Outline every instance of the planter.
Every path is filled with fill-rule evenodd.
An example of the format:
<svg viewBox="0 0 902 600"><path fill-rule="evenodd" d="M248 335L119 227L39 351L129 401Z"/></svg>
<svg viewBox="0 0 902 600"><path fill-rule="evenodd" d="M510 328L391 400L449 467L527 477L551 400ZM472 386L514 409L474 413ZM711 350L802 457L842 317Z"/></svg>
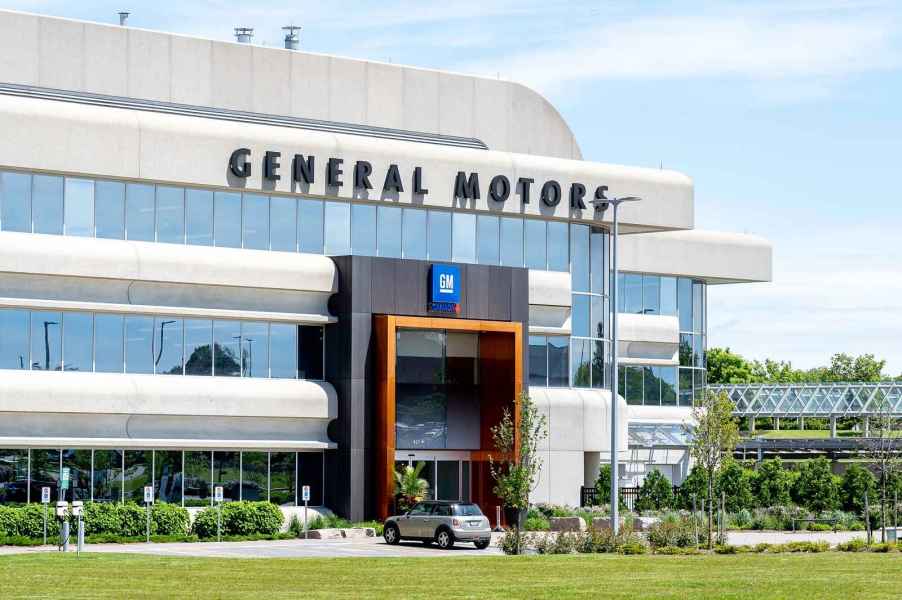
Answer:
<svg viewBox="0 0 902 600"><path fill-rule="evenodd" d="M508 507L504 507L504 517L508 527L512 528L516 526L522 530L524 527L526 519L527 511L526 509L521 509Z"/></svg>

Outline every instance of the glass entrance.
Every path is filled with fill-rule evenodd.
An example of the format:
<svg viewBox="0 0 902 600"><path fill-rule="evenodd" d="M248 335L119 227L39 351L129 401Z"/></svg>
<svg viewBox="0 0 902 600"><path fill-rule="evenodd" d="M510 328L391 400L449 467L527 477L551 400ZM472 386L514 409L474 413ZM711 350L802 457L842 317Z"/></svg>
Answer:
<svg viewBox="0 0 902 600"><path fill-rule="evenodd" d="M432 454L411 453L396 451L395 470L399 471L409 465L415 466L422 461L424 465L419 477L427 481L429 487L426 499L469 502L471 498L470 469L471 466L468 453L446 453L455 455L467 454L467 456L444 456Z"/></svg>

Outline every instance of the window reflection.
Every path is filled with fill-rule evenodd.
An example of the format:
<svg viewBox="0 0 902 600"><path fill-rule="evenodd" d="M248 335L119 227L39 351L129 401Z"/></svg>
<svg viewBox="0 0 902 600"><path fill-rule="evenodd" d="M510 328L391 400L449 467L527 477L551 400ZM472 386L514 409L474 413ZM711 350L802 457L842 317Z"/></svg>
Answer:
<svg viewBox="0 0 902 600"><path fill-rule="evenodd" d="M322 254L324 241L323 218L323 201L318 200L300 199L298 206L298 240L300 252Z"/></svg>
<svg viewBox="0 0 902 600"><path fill-rule="evenodd" d="M38 311L31 311L31 366L32 370L57 371L61 370L62 334L61 328L62 318L62 312Z"/></svg>
<svg viewBox="0 0 902 600"><path fill-rule="evenodd" d="M124 319L122 315L104 314L96 314L94 321L95 332L94 349L94 367L96 372L122 373L124 369L124 348L123 344L124 324Z"/></svg>
<svg viewBox="0 0 902 600"><path fill-rule="evenodd" d="M241 353L241 324L237 321L214 321L214 376L230 376L237 377L241 375L240 357Z"/></svg>
<svg viewBox="0 0 902 600"><path fill-rule="evenodd" d="M590 387L591 379L591 340L577 339L571 339L571 379L573 387Z"/></svg>
<svg viewBox="0 0 902 600"><path fill-rule="evenodd" d="M351 249L350 240L350 213L351 205L346 203L325 202L325 220L324 231L325 235L324 248L326 255L343 255L350 254Z"/></svg>
<svg viewBox="0 0 902 600"><path fill-rule="evenodd" d="M268 468L268 454L264 452L241 452L241 501L269 501Z"/></svg>
<svg viewBox="0 0 902 600"><path fill-rule="evenodd" d="M240 500L240 473L239 452L235 451L213 451L213 474L212 485L214 488L220 485L223 489L223 500L227 502Z"/></svg>
<svg viewBox="0 0 902 600"><path fill-rule="evenodd" d="M547 238L548 270L559 271L568 271L569 267L568 231L568 227L566 223L553 221L547 223Z"/></svg>
<svg viewBox="0 0 902 600"><path fill-rule="evenodd" d="M127 373L148 374L154 374L153 336L153 318L145 316L126 316L125 321L125 369Z"/></svg>
<svg viewBox="0 0 902 600"><path fill-rule="evenodd" d="M82 371L89 372L93 371L93 314L87 313L68 312L63 314L64 348L63 363L65 371Z"/></svg>
<svg viewBox="0 0 902 600"><path fill-rule="evenodd" d="M66 235L88 237L94 236L94 180L66 178L65 183L65 206L64 223Z"/></svg>
<svg viewBox="0 0 902 600"><path fill-rule="evenodd" d="M673 277L660 277L660 284L661 288L660 293L660 314L664 315L677 316L677 280Z"/></svg>
<svg viewBox="0 0 902 600"><path fill-rule="evenodd" d="M93 462L93 502L122 502L123 451L114 449L99 449L94 451ZM160 501L164 501L156 493L155 497Z"/></svg>
<svg viewBox="0 0 902 600"><path fill-rule="evenodd" d="M32 179L32 209L33 231L35 233L59 235L63 233L63 200L64 190L62 177L41 175L34 175Z"/></svg>
<svg viewBox="0 0 902 600"><path fill-rule="evenodd" d="M248 249L269 250L269 223L270 209L268 196L256 194L243 194L243 216L242 220L243 232L243 247Z"/></svg>
<svg viewBox="0 0 902 600"><path fill-rule="evenodd" d="M215 192L214 197L214 242L217 247L241 248L242 224L242 209L241 194L229 192Z"/></svg>
<svg viewBox="0 0 902 600"><path fill-rule="evenodd" d="M403 208L402 255L404 259L425 260L427 257L427 211L424 210Z"/></svg>
<svg viewBox="0 0 902 600"><path fill-rule="evenodd" d="M31 232L32 228L31 217L31 176L27 174L8 172L3 172L0 176L0 227L4 231Z"/></svg>
<svg viewBox="0 0 902 600"><path fill-rule="evenodd" d="M154 454L154 498L159 502L182 503L182 481L183 475L182 452L177 450L173 451L164 451L156 450Z"/></svg>
<svg viewBox="0 0 902 600"><path fill-rule="evenodd" d="M161 242L185 244L185 216L184 193L183 188L156 186L156 195L157 241Z"/></svg>
<svg viewBox="0 0 902 600"><path fill-rule="evenodd" d="M189 189L185 192L186 214L186 240L189 245L212 246L214 242L213 222L214 204L214 192L205 190Z"/></svg>
<svg viewBox="0 0 902 600"><path fill-rule="evenodd" d="M525 241L525 266L529 268L543 270L547 269L546 241L546 222L534 219L524 219Z"/></svg>
<svg viewBox="0 0 902 600"><path fill-rule="evenodd" d="M523 220L515 218L501 218L500 246L500 259L503 266L521 267L524 265L523 250Z"/></svg>
<svg viewBox="0 0 902 600"><path fill-rule="evenodd" d="M499 262L499 221L498 217L483 215L478 215L477 220L477 240L478 244L477 263L484 264L497 265Z"/></svg>
<svg viewBox="0 0 902 600"><path fill-rule="evenodd" d="M452 218L452 259L455 262L468 263L476 263L476 218L474 214L454 212Z"/></svg>
<svg viewBox="0 0 902 600"><path fill-rule="evenodd" d="M120 182L104 181L96 181L94 188L95 229L97 238L118 239L124 239L125 235L125 184Z"/></svg>
<svg viewBox="0 0 902 600"><path fill-rule="evenodd" d="M450 212L434 211L430 210L428 213L428 259L436 261L450 261L452 257L452 217Z"/></svg>
<svg viewBox="0 0 902 600"><path fill-rule="evenodd" d="M92 453L91 449L64 449L62 453L62 468L69 468L69 486L65 493L64 501L91 501L91 475Z"/></svg>
<svg viewBox="0 0 902 600"><path fill-rule="evenodd" d="M242 375L246 377L268 377L269 333L269 324L260 322L241 322L241 334L239 340Z"/></svg>
<svg viewBox="0 0 902 600"><path fill-rule="evenodd" d="M391 206L380 206L378 210L378 255L383 257L400 258L402 254L402 208Z"/></svg>
<svg viewBox="0 0 902 600"><path fill-rule="evenodd" d="M130 240L149 241L155 241L154 227L155 223L155 197L153 185L130 183L126 187L126 238Z"/></svg>
<svg viewBox="0 0 902 600"><path fill-rule="evenodd" d="M182 320L163 317L156 317L154 329L155 359L155 370L156 374L179 375L183 374L183 337Z"/></svg>
<svg viewBox="0 0 902 600"><path fill-rule="evenodd" d="M33 449L29 452L31 457L30 472L30 497L34 502L41 498L42 487L50 487L51 502L59 498L59 490L58 485L60 474L60 451L56 449Z"/></svg>
<svg viewBox="0 0 902 600"><path fill-rule="evenodd" d="M376 256L377 250L377 229L376 225L377 217L377 207L369 205L355 204L351 206L351 253L364 256Z"/></svg>
<svg viewBox="0 0 902 600"><path fill-rule="evenodd" d="M270 327L270 376L274 378L295 378L297 374L297 367L298 363L296 358L297 346L297 325L274 323Z"/></svg>
<svg viewBox="0 0 902 600"><path fill-rule="evenodd" d="M296 452L272 452L269 457L270 463L270 501L280 506L294 506L296 502Z"/></svg>
<svg viewBox="0 0 902 600"><path fill-rule="evenodd" d="M0 309L0 369L16 369L23 370L29 368L30 364L29 357L28 332L29 326L29 311L10 309Z"/></svg>
<svg viewBox="0 0 902 600"><path fill-rule="evenodd" d="M569 384L569 338L562 336L548 336L548 385L551 387L567 387Z"/></svg>
<svg viewBox="0 0 902 600"><path fill-rule="evenodd" d="M548 385L548 352L546 338L545 336L531 336L529 338L529 385L536 386L544 386Z"/></svg>
<svg viewBox="0 0 902 600"><path fill-rule="evenodd" d="M143 487L151 485L152 478L152 468L153 452L149 450L125 450L124 455L125 463L123 481L123 489L125 501L131 501L137 503L143 503Z"/></svg>
<svg viewBox="0 0 902 600"><path fill-rule="evenodd" d="M212 453L208 451L184 451L184 506L203 506L210 505L212 501L211 477L212 473Z"/></svg>
<svg viewBox="0 0 902 600"><path fill-rule="evenodd" d="M588 292L590 285L589 260L589 227L585 225L571 225L570 230L570 253L571 262L570 264L572 287L573 292Z"/></svg>
<svg viewBox="0 0 902 600"><path fill-rule="evenodd" d="M184 323L185 339L185 375L209 376L213 374L212 339L212 321L203 319L186 319Z"/></svg>
<svg viewBox="0 0 902 600"><path fill-rule="evenodd" d="M275 251L297 252L297 201L292 198L273 196L270 200L270 248Z"/></svg>

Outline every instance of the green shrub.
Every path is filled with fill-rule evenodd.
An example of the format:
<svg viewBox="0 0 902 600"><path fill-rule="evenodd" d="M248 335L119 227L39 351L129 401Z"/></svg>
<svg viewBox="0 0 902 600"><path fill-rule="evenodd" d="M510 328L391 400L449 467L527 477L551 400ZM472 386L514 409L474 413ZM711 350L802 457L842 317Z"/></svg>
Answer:
<svg viewBox="0 0 902 600"><path fill-rule="evenodd" d="M11 537L19 535L18 533L19 527L19 519L18 508L0 505L0 537Z"/></svg>
<svg viewBox="0 0 902 600"><path fill-rule="evenodd" d="M622 545L619 550L620 553L626 555L637 555L646 554L648 550L648 547L640 541L632 541Z"/></svg>
<svg viewBox="0 0 902 600"><path fill-rule="evenodd" d="M524 530L529 531L548 531L550 528L550 521L539 513L537 514L529 514L526 519L524 525Z"/></svg>
<svg viewBox="0 0 902 600"><path fill-rule="evenodd" d="M520 534L518 543L518 537L516 533L513 529L507 529L498 541L498 545L504 553L508 555L523 554L532 542L532 538L527 534Z"/></svg>
<svg viewBox="0 0 902 600"><path fill-rule="evenodd" d="M190 525L190 519L188 511L184 508L176 504L160 502L153 505L151 513L152 524L152 530L156 531L156 535L167 536L185 536L189 533Z"/></svg>
<svg viewBox="0 0 902 600"><path fill-rule="evenodd" d="M222 536L255 536L259 535L270 536L278 534L284 519L283 515L279 507L268 502L251 502L244 501L224 503L222 507ZM194 521L193 533L203 539L215 538L217 534L217 507L210 507L199 512Z"/></svg>
<svg viewBox="0 0 902 600"><path fill-rule="evenodd" d="M637 534L627 527L623 527L616 535L611 529L597 529L591 528L574 536L574 547L577 552L584 553L624 553L624 547L638 545L646 546L644 540Z"/></svg>
<svg viewBox="0 0 902 600"><path fill-rule="evenodd" d="M730 460L718 473L715 484L715 494L718 499L724 494L725 508L727 512L736 512L742 509L751 508L754 502L752 493L751 472L744 468L737 462Z"/></svg>
<svg viewBox="0 0 902 600"><path fill-rule="evenodd" d="M861 515L864 511L864 497L867 493L871 507L877 503L877 484L876 479L869 469L858 464L852 463L843 474L840 490L842 509Z"/></svg>
<svg viewBox="0 0 902 600"><path fill-rule="evenodd" d="M13 536L0 536L0 546L37 546L42 544L42 539L25 536L15 535ZM48 543L54 543L55 540L48 538Z"/></svg>
<svg viewBox="0 0 902 600"><path fill-rule="evenodd" d="M351 523L347 520L332 514L328 514L324 515L318 515L308 521L308 530L337 528L339 529L351 527ZM303 527L303 523L301 520L301 528Z"/></svg>
<svg viewBox="0 0 902 600"><path fill-rule="evenodd" d="M898 551L897 550L896 544L892 543L877 543L869 546L869 551L872 552L885 553Z"/></svg>
<svg viewBox="0 0 902 600"><path fill-rule="evenodd" d="M639 491L638 497L635 506L636 510L641 512L652 510L658 510L666 508L672 508L675 502L671 483L658 470L653 470L647 474Z"/></svg>
<svg viewBox="0 0 902 600"><path fill-rule="evenodd" d="M697 538L698 544L707 545L707 527L701 514L691 515L682 515L678 513L668 513L650 527L646 537L653 548L670 546L679 547L695 547Z"/></svg>
<svg viewBox="0 0 902 600"><path fill-rule="evenodd" d="M793 480L792 474L783 468L782 462L779 458L763 460L758 467L754 477L751 481L755 498L755 505L761 507L768 507L778 505L788 505L791 501L790 492Z"/></svg>
<svg viewBox="0 0 902 600"><path fill-rule="evenodd" d="M33 503L14 508L17 515L17 535L33 538L42 538L45 509L43 504ZM59 536L60 522L56 519L54 509L50 506L46 507L48 540Z"/></svg>
<svg viewBox="0 0 902 600"><path fill-rule="evenodd" d="M532 541L532 545L539 554L570 554L575 550L578 544L578 536L567 532L563 532L556 535L550 534L545 534L541 536L536 536Z"/></svg>
<svg viewBox="0 0 902 600"><path fill-rule="evenodd" d="M680 486L677 501L678 507L688 510L693 510L693 494L695 497L696 509L701 511L702 501L707 499L707 481L705 471L697 465L691 469L689 474Z"/></svg>
<svg viewBox="0 0 902 600"><path fill-rule="evenodd" d="M854 538L854 539L841 543L837 544L837 550L845 552L859 552L867 550L867 545L865 540L861 538Z"/></svg>
<svg viewBox="0 0 902 600"><path fill-rule="evenodd" d="M728 514L728 527L736 529L751 529L754 521L752 513L745 508L734 513Z"/></svg>
<svg viewBox="0 0 902 600"><path fill-rule="evenodd" d="M714 549L715 553L720 554L735 554L739 551L736 546L728 544L717 544Z"/></svg>
<svg viewBox="0 0 902 600"><path fill-rule="evenodd" d="M799 469L799 475L793 487L792 494L796 502L815 512L819 512L837 508L839 500L839 486L837 482L838 478L832 474L830 463L826 458L821 457L816 459L804 462Z"/></svg>

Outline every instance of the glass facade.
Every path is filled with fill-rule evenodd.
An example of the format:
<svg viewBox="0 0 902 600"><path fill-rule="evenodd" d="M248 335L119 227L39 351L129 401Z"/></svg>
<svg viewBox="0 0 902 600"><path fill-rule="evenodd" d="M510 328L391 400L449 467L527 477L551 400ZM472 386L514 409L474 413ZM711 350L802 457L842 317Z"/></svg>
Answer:
<svg viewBox="0 0 902 600"><path fill-rule="evenodd" d="M569 381L573 387L598 388L606 387L611 364L607 309L608 305L609 235L605 230L575 224L570 226L570 266L572 295ZM549 352L549 365L552 356Z"/></svg>
<svg viewBox="0 0 902 600"><path fill-rule="evenodd" d="M570 263L570 230L567 223L459 212L283 196L101 180L43 175L0 171L0 230L183 244L336 255L350 254L498 265L567 271Z"/></svg>
<svg viewBox="0 0 902 600"><path fill-rule="evenodd" d="M64 499L100 502L128 502L143 503L143 486L153 486L155 500L189 506L207 506L212 504L213 487L221 484L225 501L252 500L266 501L285 506L297 506L300 487L308 484L311 488L311 506L322 505L324 478L324 461L322 452L264 451L239 451L119 449L0 449L0 505L36 503L41 501L41 487L50 487L52 503L60 497L58 485L62 468L70 469L70 483Z"/></svg>
<svg viewBox="0 0 902 600"><path fill-rule="evenodd" d="M324 341L323 327L252 321L219 321L140 315L121 315L85 312L0 309L0 369L132 373L166 375L200 375L317 379L323 379Z"/></svg>

